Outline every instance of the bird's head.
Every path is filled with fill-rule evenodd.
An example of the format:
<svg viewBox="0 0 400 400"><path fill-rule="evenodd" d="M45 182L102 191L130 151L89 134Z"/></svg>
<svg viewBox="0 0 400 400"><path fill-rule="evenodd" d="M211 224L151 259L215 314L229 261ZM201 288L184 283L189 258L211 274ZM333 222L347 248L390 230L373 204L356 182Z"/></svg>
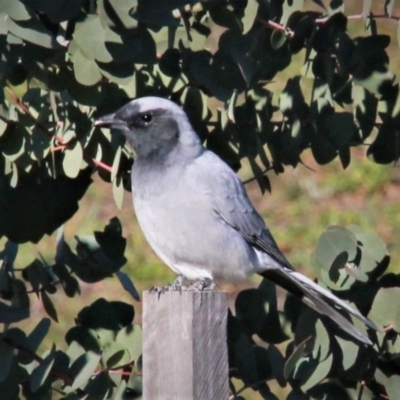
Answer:
<svg viewBox="0 0 400 400"><path fill-rule="evenodd" d="M160 157L169 153L179 146L184 148L186 147L201 146L198 138L191 126L184 111L176 104L166 99L155 97L143 97L132 101L114 113L105 116L98 119L94 122L94 126L105 126L121 130L135 152L137 158L144 158L148 156L156 157Z"/></svg>

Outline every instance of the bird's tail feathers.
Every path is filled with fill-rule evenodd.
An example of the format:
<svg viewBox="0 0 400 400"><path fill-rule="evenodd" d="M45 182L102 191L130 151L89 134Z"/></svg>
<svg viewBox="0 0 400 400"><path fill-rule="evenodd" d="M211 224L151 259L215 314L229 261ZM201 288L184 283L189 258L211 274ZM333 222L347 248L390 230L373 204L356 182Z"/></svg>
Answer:
<svg viewBox="0 0 400 400"><path fill-rule="evenodd" d="M274 268L262 272L259 274L301 298L304 303L317 312L330 318L342 329L355 338L366 344L371 345L371 341L364 335L346 318L337 310L344 311L356 317L367 326L372 329L378 330L375 325L358 311L342 300L337 297L328 290L320 286L305 276L293 270L283 268L279 269Z"/></svg>

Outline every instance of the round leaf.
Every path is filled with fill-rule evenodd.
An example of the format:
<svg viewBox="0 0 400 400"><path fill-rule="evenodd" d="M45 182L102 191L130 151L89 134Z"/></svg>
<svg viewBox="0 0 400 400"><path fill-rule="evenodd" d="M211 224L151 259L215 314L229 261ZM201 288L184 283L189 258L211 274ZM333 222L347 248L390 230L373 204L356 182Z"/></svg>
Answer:
<svg viewBox="0 0 400 400"><path fill-rule="evenodd" d="M375 298L368 316L378 327L385 327L391 325L396 332L400 332L400 288L396 287L391 288L381 288L378 292Z"/></svg>
<svg viewBox="0 0 400 400"><path fill-rule="evenodd" d="M328 230L321 235L317 243L315 254L316 261L327 271L329 271L337 256L344 252L346 252L348 256L348 261L354 260L357 250L357 241L356 237L352 232L345 228L337 226L328 227Z"/></svg>

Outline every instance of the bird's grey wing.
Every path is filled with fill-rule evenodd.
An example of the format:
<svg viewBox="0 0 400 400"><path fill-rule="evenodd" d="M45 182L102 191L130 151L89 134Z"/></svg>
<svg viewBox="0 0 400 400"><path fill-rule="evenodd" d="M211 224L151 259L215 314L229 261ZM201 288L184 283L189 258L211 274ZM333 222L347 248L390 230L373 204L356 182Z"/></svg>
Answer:
<svg viewBox="0 0 400 400"><path fill-rule="evenodd" d="M264 221L254 208L249 199L242 183L233 172L229 170L219 174L216 178L220 181L216 183L222 190L222 195L217 196L213 196L214 202L214 210L224 222L240 233L247 242L252 246L268 254L274 260L282 266L293 270L293 268L281 252L267 227Z"/></svg>

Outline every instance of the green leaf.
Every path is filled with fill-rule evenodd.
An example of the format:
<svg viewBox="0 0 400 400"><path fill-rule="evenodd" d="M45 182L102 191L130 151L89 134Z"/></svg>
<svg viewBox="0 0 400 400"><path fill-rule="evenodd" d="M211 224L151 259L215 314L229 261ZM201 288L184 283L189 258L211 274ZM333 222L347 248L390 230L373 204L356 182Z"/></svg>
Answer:
<svg viewBox="0 0 400 400"><path fill-rule="evenodd" d="M57 312L55 308L53 303L47 293L43 290L40 293L41 298L42 300L43 306L47 314L56 322L58 322L58 317Z"/></svg>
<svg viewBox="0 0 400 400"><path fill-rule="evenodd" d="M57 49L60 47L56 40L51 31L47 29L35 15L28 20L15 21L10 18L7 19L7 23L9 32L25 41L50 49Z"/></svg>
<svg viewBox="0 0 400 400"><path fill-rule="evenodd" d="M271 43L272 47L276 50L283 46L287 39L286 34L284 31L280 30L274 30L271 35Z"/></svg>
<svg viewBox="0 0 400 400"><path fill-rule="evenodd" d="M125 347L129 352L131 359L134 360L136 365L138 365L138 361L142 354L142 328L138 325L128 325L117 332L116 341Z"/></svg>
<svg viewBox="0 0 400 400"><path fill-rule="evenodd" d="M27 347L27 340L25 332L24 332L19 328L9 328L3 332L3 337L4 341L11 345L13 348L22 347Z"/></svg>
<svg viewBox="0 0 400 400"><path fill-rule="evenodd" d="M74 66L74 75L77 82L82 85L86 86L90 86L94 85L100 81L102 77L102 75L99 69L98 65L94 60L87 57L85 55L82 51L78 49L73 55L72 59Z"/></svg>
<svg viewBox="0 0 400 400"><path fill-rule="evenodd" d="M395 0L386 0L385 3L385 11L389 18L393 15L392 14L394 6Z"/></svg>
<svg viewBox="0 0 400 400"><path fill-rule="evenodd" d="M91 351L89 351L83 354L75 361L71 367L71 374L75 377L71 386L73 390L84 387L89 380L90 380L96 369L99 363L102 354L95 353Z"/></svg>
<svg viewBox="0 0 400 400"><path fill-rule="evenodd" d="M77 23L73 36L77 46L81 49L81 53L86 56L88 60L96 60L105 63L110 63L113 59L111 55L108 51L105 45L105 30L101 24L100 19L97 15L87 15L86 19Z"/></svg>
<svg viewBox="0 0 400 400"><path fill-rule="evenodd" d="M132 12L137 6L137 0L110 0L106 1L107 7L105 7L105 1L99 1L99 12L100 18L103 24L110 26L114 26L122 23L126 29L131 29L136 28L138 24L137 20L133 18Z"/></svg>
<svg viewBox="0 0 400 400"><path fill-rule="evenodd" d="M14 129L8 129L2 137L2 155L8 160L13 163L17 161L26 151L27 142L26 138L27 134L26 130L21 126Z"/></svg>
<svg viewBox="0 0 400 400"><path fill-rule="evenodd" d="M393 80L393 74L387 69L383 71L373 70L367 78L363 78L363 76L354 76L354 83L362 86L366 89L372 93L377 94L382 94L387 88ZM367 74L364 70L362 74Z"/></svg>
<svg viewBox="0 0 400 400"><path fill-rule="evenodd" d="M302 392L300 389L294 388L288 395L286 399L287 400L309 400L309 396Z"/></svg>
<svg viewBox="0 0 400 400"><path fill-rule="evenodd" d="M317 133L312 136L311 147L312 153L317 163L321 165L324 165L334 160L338 154L337 150L332 141L328 139L320 133Z"/></svg>
<svg viewBox="0 0 400 400"><path fill-rule="evenodd" d="M102 350L102 356L101 358L103 366L108 369L113 368L117 368L120 366L124 365L130 361L130 356L127 348L123 345L117 341L116 342L112 342L105 345Z"/></svg>
<svg viewBox="0 0 400 400"><path fill-rule="evenodd" d="M378 292L373 302L372 307L367 317L374 322L378 327L383 327L392 326L396 332L400 332L400 288L396 287L391 288L381 288Z"/></svg>
<svg viewBox="0 0 400 400"><path fill-rule="evenodd" d="M104 239L104 243L108 242L107 245L113 244L117 247L110 252L110 257L107 256L96 240L94 236L76 237L78 243L76 249L80 262L75 266L73 270L80 279L91 283L96 282L110 276L121 268L126 262L126 258L122 255L117 253L121 250L121 244L124 245L124 238L113 238L106 235ZM97 231L95 235L99 234Z"/></svg>
<svg viewBox="0 0 400 400"><path fill-rule="evenodd" d="M256 161L252 158L248 158L249 163L253 174L258 184L262 194L264 194L266 190L268 187L264 178L264 175L262 170Z"/></svg>
<svg viewBox="0 0 400 400"><path fill-rule="evenodd" d="M264 304L267 300L261 291L256 289L246 289L239 292L235 302L236 317L242 322L249 336L259 332L263 327L265 325L268 313L272 307L268 304ZM266 312L265 306L268 307Z"/></svg>
<svg viewBox="0 0 400 400"><path fill-rule="evenodd" d="M363 0L363 6L362 13L364 21L366 21L367 17L369 16L372 3L372 0Z"/></svg>
<svg viewBox="0 0 400 400"><path fill-rule="evenodd" d="M126 247L126 239L122 235L122 227L121 223L117 217L113 217L106 226L103 232L97 231L94 232L94 236L97 242L106 255L111 258L118 258L123 257L124 252Z"/></svg>
<svg viewBox="0 0 400 400"><path fill-rule="evenodd" d="M29 6L36 11L46 15L51 21L56 23L65 21L70 20L74 20L78 17L81 12L81 0L55 0L48 2L49 1L31 0L24 0L24 3Z"/></svg>
<svg viewBox="0 0 400 400"><path fill-rule="evenodd" d="M85 349L78 343L74 341L70 343L66 353L67 357L71 360L75 360L76 364L73 370L71 365L71 374L77 374L80 370L80 368L84 365L85 361L85 359L80 359L78 362L78 359L86 353ZM97 353L96 350L95 353Z"/></svg>
<svg viewBox="0 0 400 400"><path fill-rule="evenodd" d="M0 382L3 382L7 377L10 371L14 356L14 349L8 344L4 341L2 339L0 342Z"/></svg>
<svg viewBox="0 0 400 400"><path fill-rule="evenodd" d="M0 391L2 398L7 399L20 399L20 388L19 386L21 382L23 374L21 374L21 369L18 362L17 357L14 357L11 364L8 376L4 381L0 383Z"/></svg>
<svg viewBox="0 0 400 400"><path fill-rule="evenodd" d="M313 372L311 376L305 383L301 385L301 390L306 391L315 386L325 378L326 378L330 371L332 367L333 361L333 354L330 354L326 359L320 362L318 362L317 366Z"/></svg>
<svg viewBox="0 0 400 400"><path fill-rule="evenodd" d="M18 306L11 306L7 305L3 302L0 302L0 322L3 323L13 323L18 322L29 317L29 307Z"/></svg>
<svg viewBox="0 0 400 400"><path fill-rule="evenodd" d="M344 12L345 7L344 6L343 0L331 0L331 1L329 5L329 14L331 15L338 12Z"/></svg>
<svg viewBox="0 0 400 400"><path fill-rule="evenodd" d="M123 181L121 177L116 177L116 178L113 182L112 186L113 190L113 195L116 206L120 209L122 209L123 200L124 194L124 188Z"/></svg>
<svg viewBox="0 0 400 400"><path fill-rule="evenodd" d="M322 361L328 358L328 357L331 352L330 346L331 344L329 335L325 327L319 318L315 326L315 332L316 330L315 336L313 352L313 358Z"/></svg>
<svg viewBox="0 0 400 400"><path fill-rule="evenodd" d="M357 233L356 236L357 240L362 243L361 250L361 260L359 266L364 272L368 273L374 271L378 267L380 263L388 253L386 245L379 237L371 233L363 232L361 233Z"/></svg>
<svg viewBox="0 0 400 400"><path fill-rule="evenodd" d="M8 126L7 122L0 118L0 137L4 134Z"/></svg>
<svg viewBox="0 0 400 400"><path fill-rule="evenodd" d="M356 119L356 123L359 127L361 131L361 138L366 139L371 133L375 125L376 116L378 103L378 99L372 94L364 88L360 86L353 85L352 90L353 101L354 107L354 114Z"/></svg>
<svg viewBox="0 0 400 400"><path fill-rule="evenodd" d="M328 230L321 235L317 243L315 253L315 257L317 261L325 270L329 271L337 256L345 252L348 254L348 261L354 260L357 252L357 241L356 237L352 232L345 228L337 226L330 226Z"/></svg>
<svg viewBox="0 0 400 400"><path fill-rule="evenodd" d="M1 10L12 19L18 21L25 21L30 19L31 15L23 3L19 2L15 2L14 0L2 0L1 6Z"/></svg>
<svg viewBox="0 0 400 400"><path fill-rule="evenodd" d="M241 291L238 295L235 304L236 313L238 320L242 322L245 330L250 337L255 333L264 341L268 343L279 343L287 339L282 329L278 311L277 309L276 288L274 284L265 278L261 283L258 289L250 289ZM276 328L270 329L271 325Z"/></svg>
<svg viewBox="0 0 400 400"><path fill-rule="evenodd" d="M13 294L11 300L11 304L13 307L20 308L28 308L29 310L30 304L30 300L28 295L26 286L23 281L14 278L12 282L12 288Z"/></svg>
<svg viewBox="0 0 400 400"><path fill-rule="evenodd" d="M327 115L324 119L323 126L327 131L332 142L336 147L338 149L344 146L349 146L350 142L354 139L356 130L355 129L354 120L354 116L350 113L345 112L335 113L336 114Z"/></svg>
<svg viewBox="0 0 400 400"><path fill-rule="evenodd" d="M130 85L135 85L136 81L134 75L135 70L134 69L134 64L129 61L118 63L117 62L105 63L96 62L102 75L111 81L119 85L126 87Z"/></svg>
<svg viewBox="0 0 400 400"><path fill-rule="evenodd" d="M90 379L84 390L88 393L90 397L99 400L103 399L104 400L108 398L108 394L113 388L113 383L106 371L102 371L97 374L94 378Z"/></svg>
<svg viewBox="0 0 400 400"><path fill-rule="evenodd" d="M83 195L92 181L90 169L81 170L77 178L73 179L65 177L64 174L57 175L56 180L43 174L40 179L34 175L25 175L23 181L19 182L18 187L13 189L4 186L0 192L0 203L5 205L2 210L0 221L0 232L14 242L19 243L30 241L37 243L45 233L50 234L72 216L78 208L78 201Z"/></svg>
<svg viewBox="0 0 400 400"><path fill-rule="evenodd" d="M30 388L31 392L36 392L42 385L44 383L50 372L55 360L55 346L54 343L50 352L39 365L39 366L35 368L32 372L31 377Z"/></svg>
<svg viewBox="0 0 400 400"><path fill-rule="evenodd" d="M102 328L109 330L118 330L132 323L134 316L134 307L126 303L115 301L109 302L101 297L89 306L82 309L79 313L77 319L77 323L87 328L94 329Z"/></svg>
<svg viewBox="0 0 400 400"><path fill-rule="evenodd" d="M27 342L26 342L29 347L30 350L35 353L39 347L40 345L47 335L49 331L51 324L51 320L48 318L42 318L32 331L27 338Z"/></svg>
<svg viewBox="0 0 400 400"><path fill-rule="evenodd" d="M169 77L178 77L181 73L181 64L180 66L181 59L181 55L179 50L175 48L169 48L163 53L159 62L159 67L162 73Z"/></svg>
<svg viewBox="0 0 400 400"><path fill-rule="evenodd" d="M68 297L73 297L77 294L79 294L81 293L79 284L78 280L74 277L71 276L63 282L63 286L65 293Z"/></svg>
<svg viewBox="0 0 400 400"><path fill-rule="evenodd" d="M339 337L335 337L341 349L343 359L342 364L344 371L346 371L350 369L354 365L356 365L357 358L359 350L359 346L353 342L351 341L345 340Z"/></svg>
<svg viewBox="0 0 400 400"><path fill-rule="evenodd" d="M386 119L386 121L382 124L380 128L377 136L373 143L369 147L367 153L368 158L375 162L379 164L389 164L395 162L399 159L400 155L400 139L399 137L400 133L394 123L390 119Z"/></svg>
<svg viewBox="0 0 400 400"><path fill-rule="evenodd" d="M133 282L129 276L125 273L121 271L117 271L115 274L119 280L122 286L135 300L140 301L140 296Z"/></svg>
<svg viewBox="0 0 400 400"><path fill-rule="evenodd" d="M268 348L268 352L269 362L271 366L273 375L276 380L281 387L285 387L286 385L286 380L284 374L284 364L285 366L284 358L280 351L279 351L277 347L272 344L269 344Z"/></svg>
<svg viewBox="0 0 400 400"><path fill-rule="evenodd" d="M9 273L5 268L1 268L0 273L0 294L2 298L8 298L12 292L12 279ZM0 256L0 260L2 261L1 258Z"/></svg>
<svg viewBox="0 0 400 400"><path fill-rule="evenodd" d="M283 2L283 9L282 16L280 22L282 25L286 25L290 15L295 12L302 9L304 4L304 0L293 0L291 1L287 1Z"/></svg>
<svg viewBox="0 0 400 400"><path fill-rule="evenodd" d="M234 90L231 97L227 103L227 114L228 118L231 122L235 123L235 113L234 113L238 97L238 94L236 90Z"/></svg>
<svg viewBox="0 0 400 400"><path fill-rule="evenodd" d="M47 287L50 282L49 276L45 270L43 263L39 259L35 259L34 261L25 268L24 267L23 276L27 278L29 282L32 286L32 288L37 295L41 287Z"/></svg>
<svg viewBox="0 0 400 400"><path fill-rule="evenodd" d="M17 165L13 165L12 173L12 177L10 181L10 187L15 188L17 187L18 183L18 170L16 166Z"/></svg>
<svg viewBox="0 0 400 400"><path fill-rule="evenodd" d="M241 23L235 15L235 14L222 4L215 3L210 5L209 14L214 23L223 27L227 28L231 31L241 31L242 29Z"/></svg>
<svg viewBox="0 0 400 400"><path fill-rule="evenodd" d="M112 183L116 178L119 170L121 157L122 148L121 146L118 146L117 150L116 150L112 167L111 178Z"/></svg>
<svg viewBox="0 0 400 400"><path fill-rule="evenodd" d="M93 351L97 353L101 350L100 346L101 346L98 335L95 330L80 326L74 326L66 332L65 338L66 342L70 345L74 342L79 344L83 348L87 351Z"/></svg>
<svg viewBox="0 0 400 400"><path fill-rule="evenodd" d="M118 69L118 65L124 66L124 75L127 76L126 74L130 71L132 76L134 69L133 64L153 64L157 62L156 51L156 46L153 38L149 31L143 27L130 30L111 30L106 27L105 34L105 42L106 48L112 56L112 61L108 62L96 59L101 65L101 67L109 66L108 70L115 76L120 76L117 69L111 69L114 64ZM131 69L127 68L131 64Z"/></svg>
<svg viewBox="0 0 400 400"><path fill-rule="evenodd" d="M287 379L291 376L295 369L297 364L304 355L307 346L309 341L312 337L311 336L307 338L301 343L296 347L295 347L287 360L285 364L284 371L284 378Z"/></svg>
<svg viewBox="0 0 400 400"><path fill-rule="evenodd" d="M393 399L397 398L400 388L400 376L395 374L388 378L388 379L385 384L385 386L387 393L389 399Z"/></svg>
<svg viewBox="0 0 400 400"><path fill-rule="evenodd" d="M69 150L69 148L65 150L63 162L63 169L67 177L72 178L76 178L78 175L81 168L82 163L83 159L83 150L81 144L78 142L76 142L75 146Z"/></svg>
<svg viewBox="0 0 400 400"><path fill-rule="evenodd" d="M121 380L121 381L114 395L113 400L124 400L126 399L125 394L127 386L127 384L125 380Z"/></svg>

